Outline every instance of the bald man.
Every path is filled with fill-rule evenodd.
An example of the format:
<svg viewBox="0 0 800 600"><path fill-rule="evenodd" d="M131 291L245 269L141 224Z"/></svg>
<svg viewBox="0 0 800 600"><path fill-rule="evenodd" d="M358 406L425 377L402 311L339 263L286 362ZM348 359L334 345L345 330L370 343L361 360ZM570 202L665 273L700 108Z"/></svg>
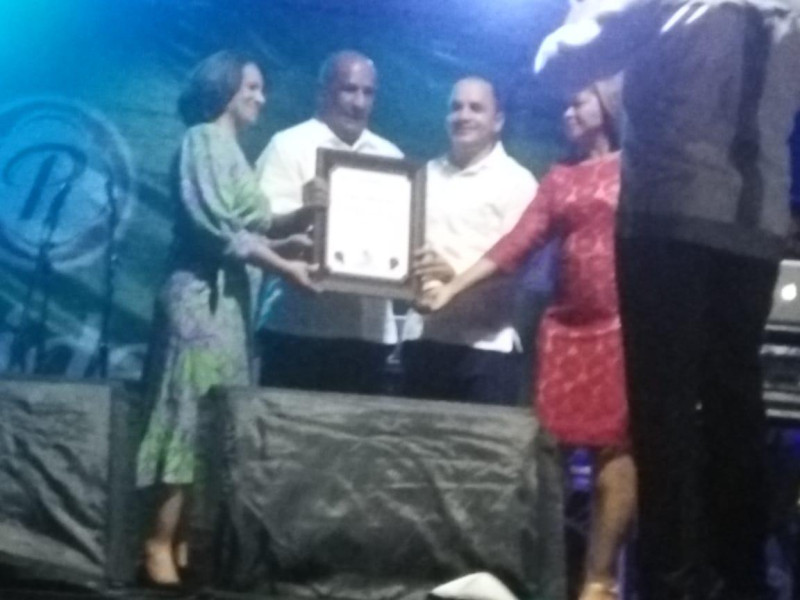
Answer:
<svg viewBox="0 0 800 600"><path fill-rule="evenodd" d="M264 287L259 325L262 359L261 384L272 386L363 393L381 392L386 360L398 338L389 300L337 293L313 294L299 293L277 278L271 278ZM367 57L355 51L340 51L329 57L320 70L318 85L318 107L316 115L303 123L275 134L257 163L261 189L269 199L275 215L291 213L302 206L302 187L315 177L317 148L325 148L391 157L403 157L396 146L368 130L377 86L375 64Z"/></svg>
<svg viewBox="0 0 800 600"><path fill-rule="evenodd" d="M499 138L506 119L492 83L480 77L467 77L456 82L450 95L445 123L450 143L449 152L427 164L426 225L426 247L418 255L414 266L415 274L422 279L424 288L441 285L469 267L511 229L536 192L537 183L532 174L506 153ZM523 367L516 321L516 282L510 277L500 277L470 291L440 312L423 316L411 310L404 325L402 354L405 373L404 392L408 396L513 405L519 402Z"/></svg>

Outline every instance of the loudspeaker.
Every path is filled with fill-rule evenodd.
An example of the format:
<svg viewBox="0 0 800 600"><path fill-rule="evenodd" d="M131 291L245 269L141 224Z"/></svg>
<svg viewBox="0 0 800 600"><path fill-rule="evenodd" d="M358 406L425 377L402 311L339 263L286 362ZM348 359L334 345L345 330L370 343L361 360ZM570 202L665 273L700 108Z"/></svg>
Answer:
<svg viewBox="0 0 800 600"><path fill-rule="evenodd" d="M134 458L142 423L141 404L133 388L119 383L102 383L39 379L0 379L0 563L26 579L47 580L94 587L128 583L133 581L138 540L134 492Z"/></svg>
<svg viewBox="0 0 800 600"><path fill-rule="evenodd" d="M436 585L475 571L491 571L521 597L531 599L564 597L563 499L559 459L553 441L542 431L528 409L272 389L229 388L214 391L206 410L211 428L198 484L200 520L198 559L216 573L215 587L240 591L255 591L289 597L351 600L420 598Z"/></svg>

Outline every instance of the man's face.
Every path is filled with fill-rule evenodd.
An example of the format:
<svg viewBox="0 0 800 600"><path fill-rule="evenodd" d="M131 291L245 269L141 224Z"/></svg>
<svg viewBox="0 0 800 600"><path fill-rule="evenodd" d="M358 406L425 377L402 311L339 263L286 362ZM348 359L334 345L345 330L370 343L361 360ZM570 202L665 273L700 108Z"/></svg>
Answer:
<svg viewBox="0 0 800 600"><path fill-rule="evenodd" d="M478 153L493 146L498 138L503 126L503 115L498 110L492 88L488 82L477 79L467 79L457 82L451 94L448 113L446 119L446 124L452 148L457 151L461 150L471 153Z"/></svg>
<svg viewBox="0 0 800 600"><path fill-rule="evenodd" d="M355 143L368 125L374 102L376 79L375 70L370 62L358 59L347 59L339 63L334 76L325 90L321 118L340 139L349 144Z"/></svg>

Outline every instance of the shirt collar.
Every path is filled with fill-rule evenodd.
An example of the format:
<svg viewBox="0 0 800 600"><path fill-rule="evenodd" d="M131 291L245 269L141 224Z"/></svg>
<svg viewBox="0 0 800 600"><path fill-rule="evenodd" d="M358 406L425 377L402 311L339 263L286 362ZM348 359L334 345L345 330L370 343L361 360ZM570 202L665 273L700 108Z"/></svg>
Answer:
<svg viewBox="0 0 800 600"><path fill-rule="evenodd" d="M315 116L312 120L316 125L320 132L320 136L326 141L325 145L334 148L338 148L358 152L366 148L370 148L374 146L372 142L373 134L367 129L364 130L354 144L350 145L345 142L335 134L325 122Z"/></svg>
<svg viewBox="0 0 800 600"><path fill-rule="evenodd" d="M501 141L498 140L491 152L479 161L463 169L452 163L449 158L449 154L443 155L440 159L440 166L444 172L450 175L454 175L458 174L467 176L472 175L492 167L493 165L506 159L508 156Z"/></svg>

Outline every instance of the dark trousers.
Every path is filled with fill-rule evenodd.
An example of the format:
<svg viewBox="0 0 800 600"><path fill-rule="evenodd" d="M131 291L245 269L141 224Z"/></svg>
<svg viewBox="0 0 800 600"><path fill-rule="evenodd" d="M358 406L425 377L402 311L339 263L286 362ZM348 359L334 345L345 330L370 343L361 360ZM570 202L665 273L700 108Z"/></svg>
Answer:
<svg viewBox="0 0 800 600"><path fill-rule="evenodd" d="M520 404L520 398L523 368L522 354L515 352L507 353L475 349L471 347L426 341L403 342L402 350L403 378L403 394L410 397L513 406Z"/></svg>
<svg viewBox="0 0 800 600"><path fill-rule="evenodd" d="M393 346L357 340L311 338L263 331L258 336L261 355L259 383L264 386L350 393L375 394L383 393L386 376L386 363Z"/></svg>
<svg viewBox="0 0 800 600"><path fill-rule="evenodd" d="M645 239L619 239L618 244L618 275L628 378L632 441L639 472L640 583L642 600L706 598L709 588L723 584L722 599L761 598L765 591L765 543L767 523L765 424L759 352L777 273L776 263L737 256L686 243Z"/></svg>

